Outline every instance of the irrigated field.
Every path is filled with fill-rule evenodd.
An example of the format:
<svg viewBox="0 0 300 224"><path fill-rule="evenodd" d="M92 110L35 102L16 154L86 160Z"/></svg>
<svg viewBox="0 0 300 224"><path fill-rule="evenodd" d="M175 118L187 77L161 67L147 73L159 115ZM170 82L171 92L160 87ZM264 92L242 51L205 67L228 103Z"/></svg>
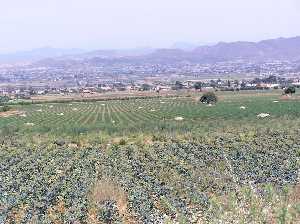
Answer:
<svg viewBox="0 0 300 224"><path fill-rule="evenodd" d="M300 118L300 102L296 99L280 100L280 93L273 92L269 94L237 93L228 93L219 97L220 101L214 106L201 105L191 97L105 101L101 102L64 103L16 106L13 108L22 113L0 119L0 129L2 134L0 138L0 223L246 223L300 223L300 189L299 180L300 158L300 134L299 130ZM85 144L79 141L83 139L93 139ZM260 117L261 113L270 115Z"/></svg>
<svg viewBox="0 0 300 224"><path fill-rule="evenodd" d="M151 133L156 132L189 132L191 131L204 133L210 131L218 131L229 128L247 128L255 127L256 129L262 127L282 128L283 125L297 125L300 120L300 104L298 100L279 100L280 94L262 95L264 94L240 94L236 93L220 97L220 102L215 106L210 107L197 102L193 97L180 98L141 99L129 100L121 100L97 102L93 102L42 104L19 106L15 108L22 113L17 116L13 116L6 118L0 118L0 127L5 130L6 127L23 132L30 133L47 133L63 135L76 134L99 131L119 135L137 132ZM257 115L261 113L267 113L271 116L264 119L258 119ZM175 117L182 117L183 121L176 121Z"/></svg>

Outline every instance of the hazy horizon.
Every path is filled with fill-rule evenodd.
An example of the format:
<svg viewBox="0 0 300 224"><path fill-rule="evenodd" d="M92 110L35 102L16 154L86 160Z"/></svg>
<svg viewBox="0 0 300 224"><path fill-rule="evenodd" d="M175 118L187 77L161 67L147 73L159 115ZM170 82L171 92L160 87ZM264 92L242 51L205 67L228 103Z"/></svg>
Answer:
<svg viewBox="0 0 300 224"><path fill-rule="evenodd" d="M114 0L103 2L92 0L83 1L75 0L28 0L23 2L12 0L1 4L0 13L0 24L2 31L0 47L0 54L34 49L48 46L56 48L78 48L86 50L103 49L128 49L148 47L156 48L169 47L178 42L184 42L194 44L216 43L220 41L230 42L235 41L254 41L282 37L292 37L300 35L300 2L296 0L279 0L275 2L271 0L257 0L247 1L229 0L225 2L218 0L203 1L191 0L183 2L178 0L153 1L133 0L122 1Z"/></svg>

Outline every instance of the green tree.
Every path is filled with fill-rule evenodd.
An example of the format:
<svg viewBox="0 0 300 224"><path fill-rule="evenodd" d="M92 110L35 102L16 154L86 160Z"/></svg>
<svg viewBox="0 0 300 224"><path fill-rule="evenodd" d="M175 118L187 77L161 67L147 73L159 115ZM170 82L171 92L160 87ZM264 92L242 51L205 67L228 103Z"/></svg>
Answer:
<svg viewBox="0 0 300 224"><path fill-rule="evenodd" d="M143 85L142 83L141 90L144 91L149 91L151 87L149 84L144 83Z"/></svg>
<svg viewBox="0 0 300 224"><path fill-rule="evenodd" d="M216 93L210 92L206 92L208 93L204 93L200 99L200 102L208 104L213 104L217 103L218 100L216 95L214 94Z"/></svg>
<svg viewBox="0 0 300 224"><path fill-rule="evenodd" d="M290 95L294 94L296 91L295 87L294 86L290 86L288 87L284 90L284 92L285 94Z"/></svg>
<svg viewBox="0 0 300 224"><path fill-rule="evenodd" d="M0 105L5 103L9 101L11 99L7 96L0 96Z"/></svg>
<svg viewBox="0 0 300 224"><path fill-rule="evenodd" d="M173 90L178 90L183 89L183 85L180 81L176 81L174 85Z"/></svg>
<svg viewBox="0 0 300 224"><path fill-rule="evenodd" d="M241 86L242 90L244 88L246 88L246 83L243 81L242 81Z"/></svg>
<svg viewBox="0 0 300 224"><path fill-rule="evenodd" d="M10 110L11 108L9 106L5 105L5 106L0 107L0 112L6 112Z"/></svg>
<svg viewBox="0 0 300 224"><path fill-rule="evenodd" d="M229 80L227 80L227 86L230 87L231 87L231 81Z"/></svg>
<svg viewBox="0 0 300 224"><path fill-rule="evenodd" d="M195 90L199 90L202 91L202 82L196 82L194 85Z"/></svg>

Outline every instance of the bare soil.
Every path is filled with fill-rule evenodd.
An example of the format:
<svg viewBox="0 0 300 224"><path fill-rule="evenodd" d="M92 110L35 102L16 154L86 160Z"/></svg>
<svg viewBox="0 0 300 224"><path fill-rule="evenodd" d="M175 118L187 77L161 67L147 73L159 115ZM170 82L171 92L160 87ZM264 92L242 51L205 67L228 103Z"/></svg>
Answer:
<svg viewBox="0 0 300 224"><path fill-rule="evenodd" d="M12 110L10 111L4 112L0 112L0 117L6 118L7 117L18 115L23 114L23 112L22 111Z"/></svg>
<svg viewBox="0 0 300 224"><path fill-rule="evenodd" d="M52 94L40 96L34 96L30 99L34 102L41 102L62 101L66 101L87 100L100 100L115 99L135 97L145 97L166 96L176 96L185 95L186 93L185 91L179 92L181 91L161 91L159 94L153 91L154 92L144 91L146 92L140 91L121 91L123 92L116 91L116 92L100 93L96 93L74 94L68 94L62 95L56 94Z"/></svg>

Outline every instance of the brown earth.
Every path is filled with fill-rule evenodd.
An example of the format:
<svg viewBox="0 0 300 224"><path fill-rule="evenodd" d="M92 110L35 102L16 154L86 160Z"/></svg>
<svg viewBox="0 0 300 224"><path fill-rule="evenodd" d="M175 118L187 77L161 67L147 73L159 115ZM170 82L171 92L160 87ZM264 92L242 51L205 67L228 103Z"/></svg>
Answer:
<svg viewBox="0 0 300 224"><path fill-rule="evenodd" d="M13 111L1 112L0 113L0 117L3 117L4 118L16 115L20 115L24 113L21 111L11 110Z"/></svg>
<svg viewBox="0 0 300 224"><path fill-rule="evenodd" d="M159 94L153 91L152 92L146 91L145 92L141 91L123 91L121 92L97 93L73 94L60 95L56 94L37 96L32 96L31 99L34 102L45 102L58 101L62 101L91 100L103 100L116 99L142 97L150 97L165 96L163 97L170 96L183 96L187 94L187 92L185 91L161 91Z"/></svg>

